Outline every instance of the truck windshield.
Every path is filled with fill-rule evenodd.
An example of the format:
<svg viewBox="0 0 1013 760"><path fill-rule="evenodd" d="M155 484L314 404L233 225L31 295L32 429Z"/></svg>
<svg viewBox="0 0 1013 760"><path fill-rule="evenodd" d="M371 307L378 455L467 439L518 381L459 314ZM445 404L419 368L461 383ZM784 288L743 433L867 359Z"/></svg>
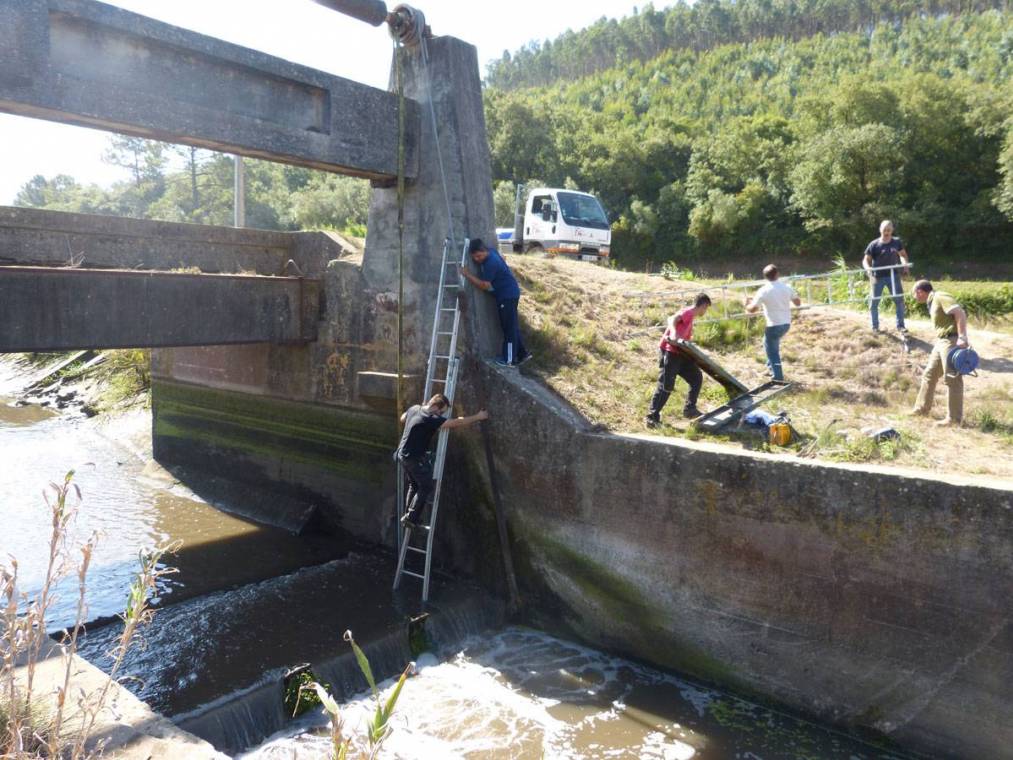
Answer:
<svg viewBox="0 0 1013 760"><path fill-rule="evenodd" d="M601 206L597 199L591 196L565 192L559 192L557 196L560 210L564 220L568 225L598 229L609 229L609 223Z"/></svg>

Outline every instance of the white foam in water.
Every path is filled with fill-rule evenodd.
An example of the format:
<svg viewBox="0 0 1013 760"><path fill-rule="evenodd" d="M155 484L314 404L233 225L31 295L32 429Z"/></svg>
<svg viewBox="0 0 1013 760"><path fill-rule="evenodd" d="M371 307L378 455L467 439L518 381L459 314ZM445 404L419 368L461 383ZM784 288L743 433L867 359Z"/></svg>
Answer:
<svg viewBox="0 0 1013 760"><path fill-rule="evenodd" d="M461 651L440 664L431 654L420 657L421 673L406 683L396 709L392 732L378 757L388 760L790 760L819 757L823 760L900 760L901 755L885 754L801 719L692 683L676 676L525 628L507 628L496 634L467 640ZM241 757L245 760L325 760L331 749L323 730L304 727L272 739ZM342 706L346 735L361 737L374 707L371 697L364 693ZM384 698L395 682L383 683Z"/></svg>
<svg viewBox="0 0 1013 760"><path fill-rule="evenodd" d="M628 717L622 699L637 682L629 677L636 666L535 631L510 628L493 637L469 642L463 651L441 664L431 654L419 657L420 674L407 682L398 703L392 732L380 756L402 760L544 758L649 758L653 760L691 760L697 751L689 744L673 739L669 733ZM328 737L306 732L294 736L276 737L241 757L245 760L322 760L330 755ZM374 705L368 694L342 705L346 736L362 736ZM393 679L381 685L385 693L394 686Z"/></svg>

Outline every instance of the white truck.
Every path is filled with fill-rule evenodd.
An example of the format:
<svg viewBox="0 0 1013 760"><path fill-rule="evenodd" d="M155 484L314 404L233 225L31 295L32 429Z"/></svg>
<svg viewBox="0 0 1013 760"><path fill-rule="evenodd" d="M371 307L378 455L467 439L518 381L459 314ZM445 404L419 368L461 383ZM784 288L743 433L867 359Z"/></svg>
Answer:
<svg viewBox="0 0 1013 760"><path fill-rule="evenodd" d="M610 224L600 202L594 195L562 188L533 188L528 191L522 212L520 206L524 188L519 185L517 195L518 209L515 215L515 227L510 236L508 230L497 230L498 241L505 247L509 242L514 252L537 253L564 256L580 260L602 263L606 262L610 254L611 236Z"/></svg>

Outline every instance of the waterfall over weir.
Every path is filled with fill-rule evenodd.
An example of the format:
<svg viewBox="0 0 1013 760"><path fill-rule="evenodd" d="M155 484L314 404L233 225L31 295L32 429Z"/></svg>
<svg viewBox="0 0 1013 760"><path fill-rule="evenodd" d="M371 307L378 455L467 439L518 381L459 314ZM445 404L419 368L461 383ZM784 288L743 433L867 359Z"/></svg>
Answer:
<svg viewBox="0 0 1013 760"><path fill-rule="evenodd" d="M258 583L214 593L161 609L145 634L146 646L131 650L124 665L127 687L186 730L212 743L218 750L232 754L255 745L291 723L283 705L285 672L306 663L340 702L362 691L367 686L343 633L350 629L368 656L376 679L381 680L398 674L413 657L409 636L409 620L419 614L418 589L409 587L392 599L389 586L392 563L391 555L381 551L368 553L353 552L344 558ZM432 650L445 651L466 638L503 623L503 605L478 589L467 585L440 583L424 623L425 639ZM98 665L120 626L110 625L86 635L82 653Z"/></svg>

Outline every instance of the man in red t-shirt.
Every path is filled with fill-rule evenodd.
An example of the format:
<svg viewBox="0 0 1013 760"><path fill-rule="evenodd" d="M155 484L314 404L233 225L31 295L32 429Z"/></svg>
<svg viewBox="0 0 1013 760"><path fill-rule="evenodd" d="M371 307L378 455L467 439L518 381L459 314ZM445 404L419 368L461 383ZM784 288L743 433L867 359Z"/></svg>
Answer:
<svg viewBox="0 0 1013 760"><path fill-rule="evenodd" d="M654 427L660 424L660 412L665 405L673 389L676 376L680 376L690 385L683 412L684 417L695 418L701 414L696 405L703 379L701 370L689 356L681 352L676 343L676 339L691 340L693 322L694 318L703 316L711 304L711 300L704 292L696 297L693 307L688 305L670 318L659 346L659 373L657 389L652 399L650 410L645 419L647 427Z"/></svg>

